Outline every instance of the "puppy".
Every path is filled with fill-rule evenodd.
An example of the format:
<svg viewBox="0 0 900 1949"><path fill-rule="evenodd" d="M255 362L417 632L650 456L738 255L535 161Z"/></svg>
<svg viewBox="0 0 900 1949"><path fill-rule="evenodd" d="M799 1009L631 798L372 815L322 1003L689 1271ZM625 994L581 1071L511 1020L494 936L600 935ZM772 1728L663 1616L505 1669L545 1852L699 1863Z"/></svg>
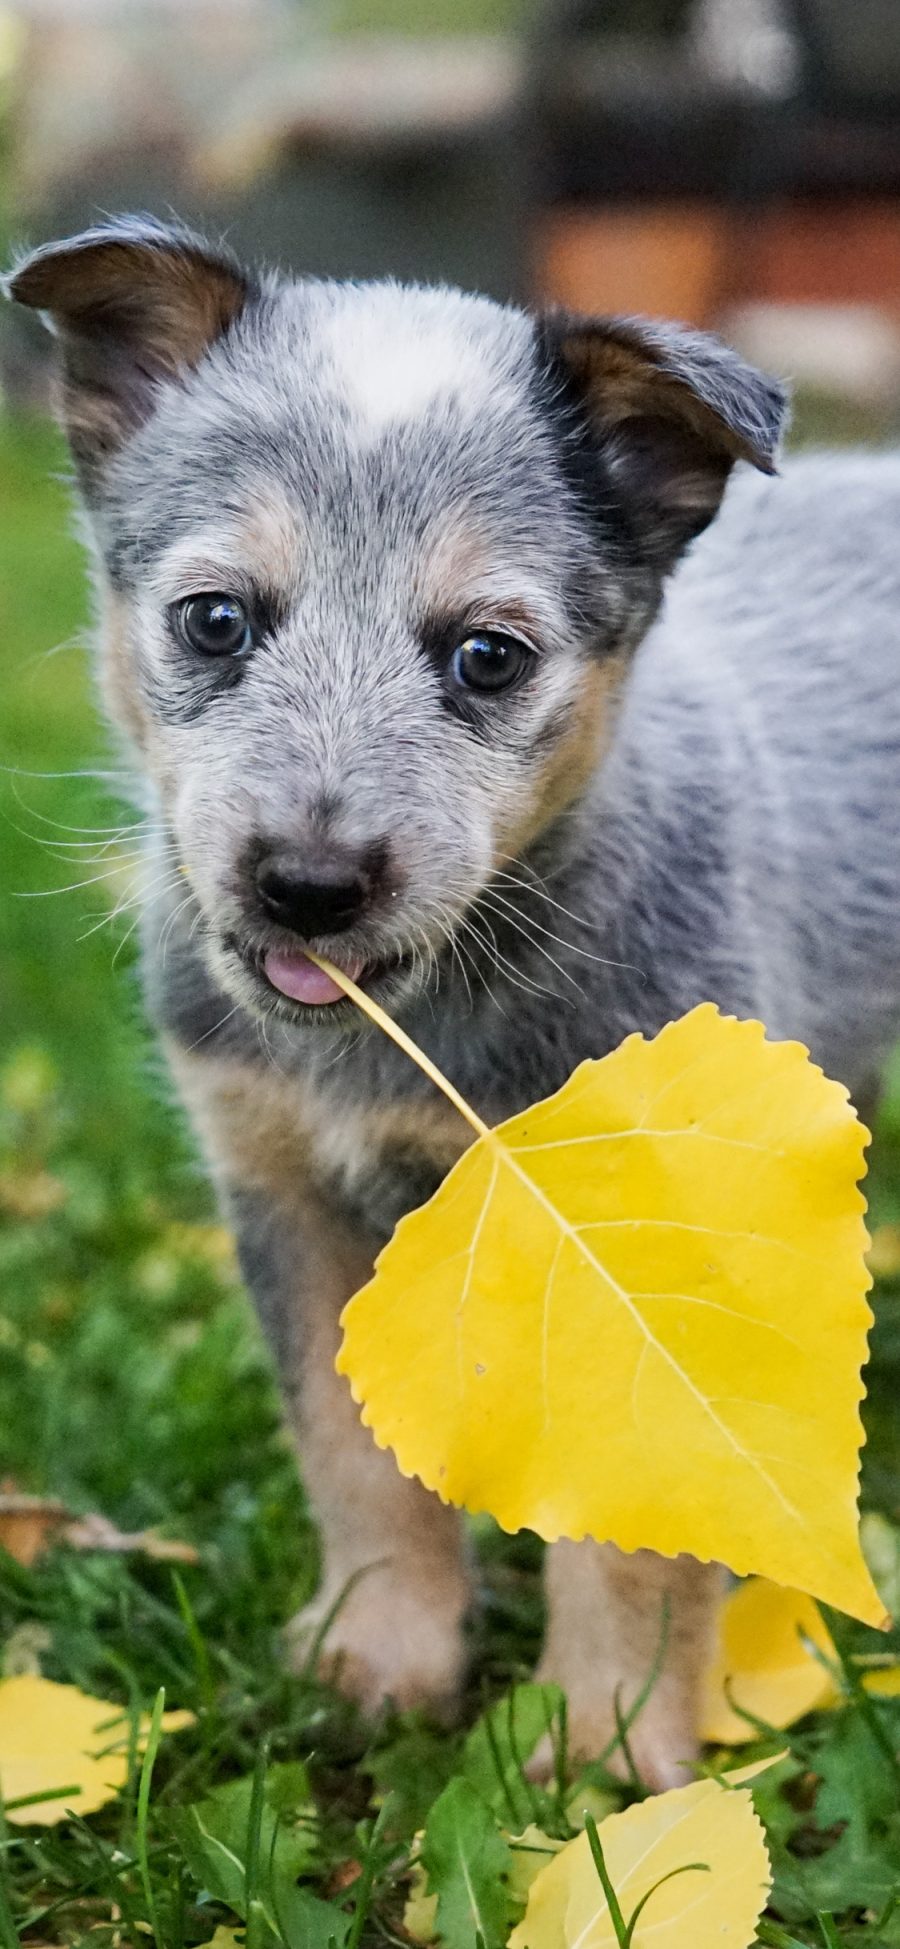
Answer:
<svg viewBox="0 0 900 1949"><path fill-rule="evenodd" d="M63 410L93 542L105 703L133 756L146 808L148 1001L239 1241L242 1264L276 1355L324 1548L323 1592L300 1640L336 1607L325 1653L362 1706L451 1708L460 1684L471 1578L457 1518L375 1448L334 1368L338 1316L402 1213L430 1195L468 1140L468 1129L388 1040L368 1027L303 950L331 957L395 1015L491 1123L560 1087L575 1065L708 999L809 1045L816 1059L858 1093L870 1086L900 1024L900 462L892 458L800 460L772 481L785 406L781 389L710 337L639 320L536 317L453 291L256 278L192 234L135 219L36 250L12 275L11 296L46 313L59 342ZM648 1677L669 1611L664 1667L630 1739L648 1784L677 1784L693 1752L718 1573L696 1563L561 1542L548 1553L549 1622L540 1673L567 1689L573 1752L598 1755Z"/></svg>

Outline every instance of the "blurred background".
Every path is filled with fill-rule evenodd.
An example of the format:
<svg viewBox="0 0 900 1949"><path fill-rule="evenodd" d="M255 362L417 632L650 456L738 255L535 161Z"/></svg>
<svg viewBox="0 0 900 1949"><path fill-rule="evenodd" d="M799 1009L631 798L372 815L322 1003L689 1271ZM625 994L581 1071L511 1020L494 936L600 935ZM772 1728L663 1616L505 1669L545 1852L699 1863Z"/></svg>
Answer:
<svg viewBox="0 0 900 1949"><path fill-rule="evenodd" d="M795 439L894 441L900 427L900 0L214 0L0 0L0 256L122 208L178 213L251 255L304 273L446 279L499 296L592 310L651 311L714 328L796 384ZM0 1483L105 1511L129 1531L160 1522L213 1546L195 1604L246 1663L252 1633L284 1617L314 1581L314 1555L263 1357L206 1191L141 1021L132 953L140 892L128 789L93 711L86 642L91 604L54 427L49 343L34 318L0 314ZM110 1651L147 1686L164 1676L173 1600L147 1566L59 1561L39 1584L0 1551L0 1643L24 1646L37 1614L51 1634L50 1668L108 1685ZM874 1192L876 1260L886 1294L869 1406L868 1505L892 1520L900 1511L900 1437L894 1405L900 1365L900 1088L892 1079L883 1115ZM518 1660L538 1613L522 1611L509 1541L491 1625L498 1659L509 1617Z"/></svg>
<svg viewBox="0 0 900 1949"><path fill-rule="evenodd" d="M315 275L441 278L503 297L556 301L584 310L646 310L720 328L750 352L882 425L895 412L900 372L900 11L893 0L531 0L1 0L0 13L7 230L30 240L80 227L95 210L171 210L228 235L237 248ZM6 326L5 383L12 398L42 398L40 339Z"/></svg>

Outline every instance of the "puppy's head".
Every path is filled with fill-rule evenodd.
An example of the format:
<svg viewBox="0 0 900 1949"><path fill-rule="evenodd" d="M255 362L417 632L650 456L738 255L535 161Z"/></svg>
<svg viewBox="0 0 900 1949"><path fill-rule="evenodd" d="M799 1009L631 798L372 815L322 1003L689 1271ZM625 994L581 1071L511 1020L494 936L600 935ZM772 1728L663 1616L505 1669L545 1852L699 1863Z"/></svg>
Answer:
<svg viewBox="0 0 900 1949"><path fill-rule="evenodd" d="M106 615L104 666L109 708L137 746L203 913L205 950L218 979L244 1005L322 1018L327 991L301 950L310 945L395 1002L458 926L491 879L572 818L601 759L626 658L656 612L665 576L715 513L735 460L772 471L783 410L782 393L711 338L631 320L542 319L450 291L253 279L227 254L181 231L128 221L38 250L11 277L11 296L46 313L60 343L64 414L96 543Z"/></svg>

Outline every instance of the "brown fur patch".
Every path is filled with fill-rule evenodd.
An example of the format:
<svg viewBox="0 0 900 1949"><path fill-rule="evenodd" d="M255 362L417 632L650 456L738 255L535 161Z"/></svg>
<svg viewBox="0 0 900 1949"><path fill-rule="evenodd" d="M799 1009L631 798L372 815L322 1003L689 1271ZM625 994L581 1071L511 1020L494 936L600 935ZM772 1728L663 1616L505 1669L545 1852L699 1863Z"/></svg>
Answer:
<svg viewBox="0 0 900 1949"><path fill-rule="evenodd" d="M415 579L416 594L426 614L458 616L467 599L467 592L475 582L488 573L489 565L483 537L476 525L456 514L449 514L439 521L431 524L417 568Z"/></svg>
<svg viewBox="0 0 900 1949"><path fill-rule="evenodd" d="M174 1076L217 1179L260 1191L281 1208L291 1210L311 1172L311 1145L303 1114L302 1088L270 1069L183 1051L173 1040L167 1039L167 1054Z"/></svg>
<svg viewBox="0 0 900 1949"><path fill-rule="evenodd" d="M331 1096L322 1100L303 1079L282 1077L272 1070L188 1053L171 1043L167 1051L177 1082L218 1178L260 1191L283 1210L291 1210L306 1196L317 1196L317 1182L323 1172L341 1175L350 1182L369 1173L380 1152L403 1148L419 1154L442 1175L453 1166L472 1138L460 1115L447 1102L426 1100L367 1106L339 1106Z"/></svg>
<svg viewBox="0 0 900 1949"><path fill-rule="evenodd" d="M456 514L450 514L431 526L416 573L415 588L422 612L430 623L512 630L521 632L538 646L565 633L565 619L561 609L534 572L492 553L477 526Z"/></svg>
<svg viewBox="0 0 900 1949"><path fill-rule="evenodd" d="M248 293L247 279L227 258L185 238L176 241L156 235L127 237L93 232L71 241L42 247L23 263L10 282L11 295L19 302L51 315L63 350L63 414L74 453L89 479L128 434L152 410L153 380L172 377L195 365L242 308Z"/></svg>
<svg viewBox="0 0 900 1949"><path fill-rule="evenodd" d="M578 694L569 707L566 729L557 737L548 739L546 754L535 774L528 805L522 816L497 830L497 860L519 855L570 806L582 796L610 742L627 667L627 658L622 655L591 663L582 674Z"/></svg>
<svg viewBox="0 0 900 1949"><path fill-rule="evenodd" d="M734 430L681 379L665 370L662 353L649 336L630 334L627 323L618 322L599 329L583 329L576 321L571 331L565 334L559 349L574 378L583 387L596 417L608 426L634 418L666 418L683 425L708 447L734 459L743 458L759 463L750 441Z"/></svg>
<svg viewBox="0 0 900 1949"><path fill-rule="evenodd" d="M197 247L108 238L85 245L60 245L36 253L13 278L11 289L16 301L52 314L72 335L93 330L99 318L107 330L117 326L122 341L140 345L160 371L174 374L183 366L196 364L213 339L226 328L246 300L246 281L229 263Z"/></svg>
<svg viewBox="0 0 900 1949"><path fill-rule="evenodd" d="M103 581L100 585L100 677L105 705L114 723L144 752L148 750L152 734L152 723L139 694L127 642L128 614L126 602Z"/></svg>
<svg viewBox="0 0 900 1949"><path fill-rule="evenodd" d="M302 558L302 531L296 506L273 484L255 488L252 508L242 517L231 534L229 545L239 554L244 570L261 588L288 592L295 587Z"/></svg>

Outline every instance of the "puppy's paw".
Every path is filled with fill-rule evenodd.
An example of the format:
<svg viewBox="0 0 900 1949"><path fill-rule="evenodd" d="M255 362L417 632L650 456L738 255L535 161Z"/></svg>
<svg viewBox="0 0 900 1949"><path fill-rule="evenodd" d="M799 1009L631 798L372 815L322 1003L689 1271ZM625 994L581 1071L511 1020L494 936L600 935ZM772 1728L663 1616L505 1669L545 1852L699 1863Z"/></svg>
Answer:
<svg viewBox="0 0 900 1949"><path fill-rule="evenodd" d="M625 1736L635 1772L645 1787L655 1792L690 1784L697 1747L691 1700L686 1699L681 1688L661 1678ZM541 1682L561 1684L568 1697L567 1746L570 1771L602 1757L609 1772L625 1781L632 1778L631 1768L618 1738L615 1705L616 1689L625 1700L634 1696L634 1684L623 1684L623 1675L607 1671L595 1673L586 1685L583 1674L567 1687L563 1675L542 1667L536 1675ZM544 1782L550 1779L555 1768L551 1741L546 1737L535 1751L527 1769L531 1778ZM626 1722L629 1715L625 1705L622 1715Z"/></svg>
<svg viewBox="0 0 900 1949"><path fill-rule="evenodd" d="M374 1717L388 1701L400 1711L418 1707L446 1722L456 1717L464 1676L466 1652L462 1630L466 1593L449 1590L442 1595L402 1581L387 1581L383 1572L375 1572L352 1586L326 1631L315 1660L318 1675L354 1701L367 1716ZM326 1592L291 1622L286 1635L290 1663L295 1670L305 1666L338 1595Z"/></svg>

